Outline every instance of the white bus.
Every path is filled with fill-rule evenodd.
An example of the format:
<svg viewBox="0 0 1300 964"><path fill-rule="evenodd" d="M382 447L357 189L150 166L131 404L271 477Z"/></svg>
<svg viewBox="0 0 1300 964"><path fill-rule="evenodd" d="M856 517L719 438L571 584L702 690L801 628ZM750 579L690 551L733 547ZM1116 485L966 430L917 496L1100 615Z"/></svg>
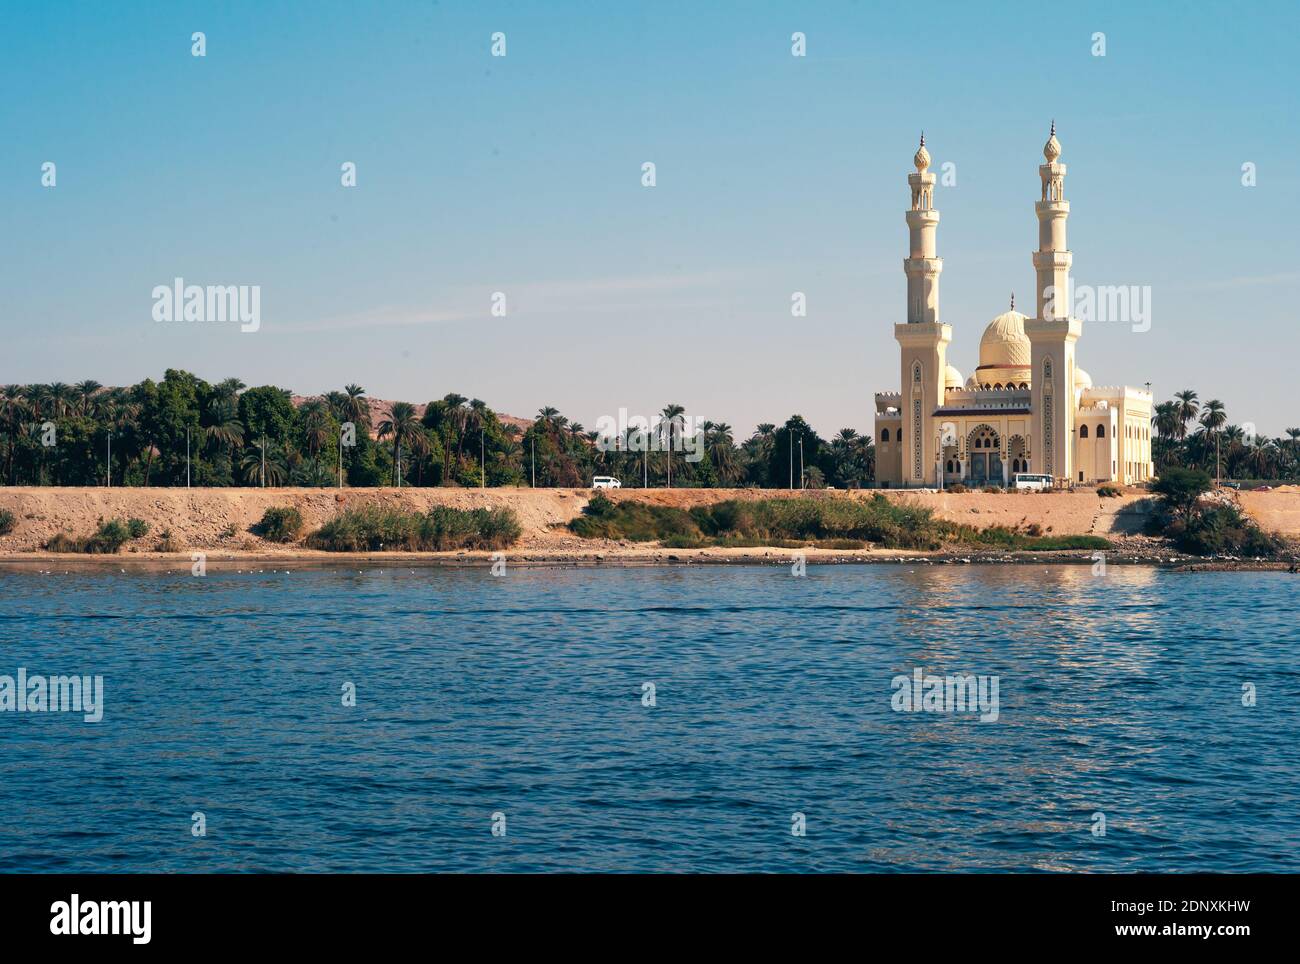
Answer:
<svg viewBox="0 0 1300 964"><path fill-rule="evenodd" d="M1053 488L1054 484L1053 476L1046 474L1018 473L1014 475L1014 488L1026 490L1041 490Z"/></svg>

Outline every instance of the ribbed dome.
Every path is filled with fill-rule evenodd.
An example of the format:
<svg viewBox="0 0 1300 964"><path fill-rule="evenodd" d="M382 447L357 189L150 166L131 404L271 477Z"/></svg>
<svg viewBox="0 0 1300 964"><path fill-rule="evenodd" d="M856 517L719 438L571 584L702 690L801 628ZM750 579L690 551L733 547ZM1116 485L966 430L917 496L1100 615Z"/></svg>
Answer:
<svg viewBox="0 0 1300 964"><path fill-rule="evenodd" d="M961 389L963 386L963 378L960 372L952 365L948 365L946 369L945 378L945 389Z"/></svg>
<svg viewBox="0 0 1300 964"><path fill-rule="evenodd" d="M1049 163L1053 163L1061 154L1061 146L1055 134L1055 125L1053 120L1049 137L1043 149L1044 157Z"/></svg>
<svg viewBox="0 0 1300 964"><path fill-rule="evenodd" d="M923 132L920 141L920 145L914 157L914 165L919 173L923 173L927 170L931 162L931 158L929 153L925 146L925 140Z"/></svg>
<svg viewBox="0 0 1300 964"><path fill-rule="evenodd" d="M980 341L979 368L1028 368L1031 363L1031 346L1024 329L1026 316L1012 309L993 319L987 327Z"/></svg>

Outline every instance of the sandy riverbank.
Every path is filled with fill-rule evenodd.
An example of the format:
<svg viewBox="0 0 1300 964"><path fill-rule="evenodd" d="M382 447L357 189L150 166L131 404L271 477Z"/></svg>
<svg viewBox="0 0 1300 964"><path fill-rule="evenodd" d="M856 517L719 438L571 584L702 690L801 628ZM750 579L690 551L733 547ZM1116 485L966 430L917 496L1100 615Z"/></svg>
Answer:
<svg viewBox="0 0 1300 964"><path fill-rule="evenodd" d="M253 530L267 508L292 505L299 510L310 533L345 507L375 504L424 511L438 504L464 509L505 506L515 511L523 529L521 541L507 552L512 561L543 565L586 564L749 563L789 559L793 550L772 548L668 550L653 544L580 539L566 528L594 495L588 489L260 489L238 488L191 489L0 487L0 508L15 513L15 531L0 537L0 558L66 567L75 557L44 552L42 548L54 534L87 535L105 518L142 518L150 532L115 556L75 558L92 566L127 561L153 565L188 563L189 552L203 552L214 565L335 564L352 561L422 564L487 564L487 553L330 553L263 541ZM1098 535L1117 544L1115 555L1152 565L1183 561L1164 547L1139 535L1150 506L1148 493L1135 488L1116 498L1099 498L1095 492L1016 493L885 491L887 499L927 506L943 519L982 527L997 525L1025 530L1034 527L1045 535ZM854 550L805 549L808 562L887 562L915 558L936 561L1085 561L1090 553L1028 553L976 552L912 553L880 549ZM609 493L616 500L640 500L683 508L729 500L801 496L832 499L869 499L875 492L747 490L624 489ZM1285 490L1242 494L1242 506L1269 528L1292 538L1300 537L1300 492ZM165 531L181 552L157 553L157 543Z"/></svg>

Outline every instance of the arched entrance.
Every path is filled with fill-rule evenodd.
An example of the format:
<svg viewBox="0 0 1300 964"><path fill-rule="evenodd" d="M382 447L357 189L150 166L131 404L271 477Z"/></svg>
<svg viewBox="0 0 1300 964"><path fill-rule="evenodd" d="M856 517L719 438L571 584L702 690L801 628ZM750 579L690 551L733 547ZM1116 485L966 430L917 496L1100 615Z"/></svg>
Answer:
<svg viewBox="0 0 1300 964"><path fill-rule="evenodd" d="M1001 486L1004 482L1001 455L1000 437L994 428L986 424L979 424L967 436L968 481L975 485L995 484Z"/></svg>
<svg viewBox="0 0 1300 964"><path fill-rule="evenodd" d="M1012 435L1008 440L1008 457L1010 461L1009 472L1009 478L1013 477L1015 473L1026 473L1031 471L1027 451L1026 441L1022 435Z"/></svg>

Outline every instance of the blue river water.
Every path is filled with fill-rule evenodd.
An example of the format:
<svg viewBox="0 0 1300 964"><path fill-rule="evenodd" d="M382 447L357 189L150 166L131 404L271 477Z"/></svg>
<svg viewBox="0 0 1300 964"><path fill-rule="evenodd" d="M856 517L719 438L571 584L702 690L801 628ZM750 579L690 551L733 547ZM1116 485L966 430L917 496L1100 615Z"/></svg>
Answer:
<svg viewBox="0 0 1300 964"><path fill-rule="evenodd" d="M1130 567L904 565L814 567L799 579L787 567L533 568L484 569L345 567L251 572L0 571L0 673L103 676L103 720L88 723L78 712L0 712L0 871L397 871L1300 871L1300 577L1281 573L1181 573ZM969 711L898 711L894 679L917 671L998 678L997 721Z"/></svg>

